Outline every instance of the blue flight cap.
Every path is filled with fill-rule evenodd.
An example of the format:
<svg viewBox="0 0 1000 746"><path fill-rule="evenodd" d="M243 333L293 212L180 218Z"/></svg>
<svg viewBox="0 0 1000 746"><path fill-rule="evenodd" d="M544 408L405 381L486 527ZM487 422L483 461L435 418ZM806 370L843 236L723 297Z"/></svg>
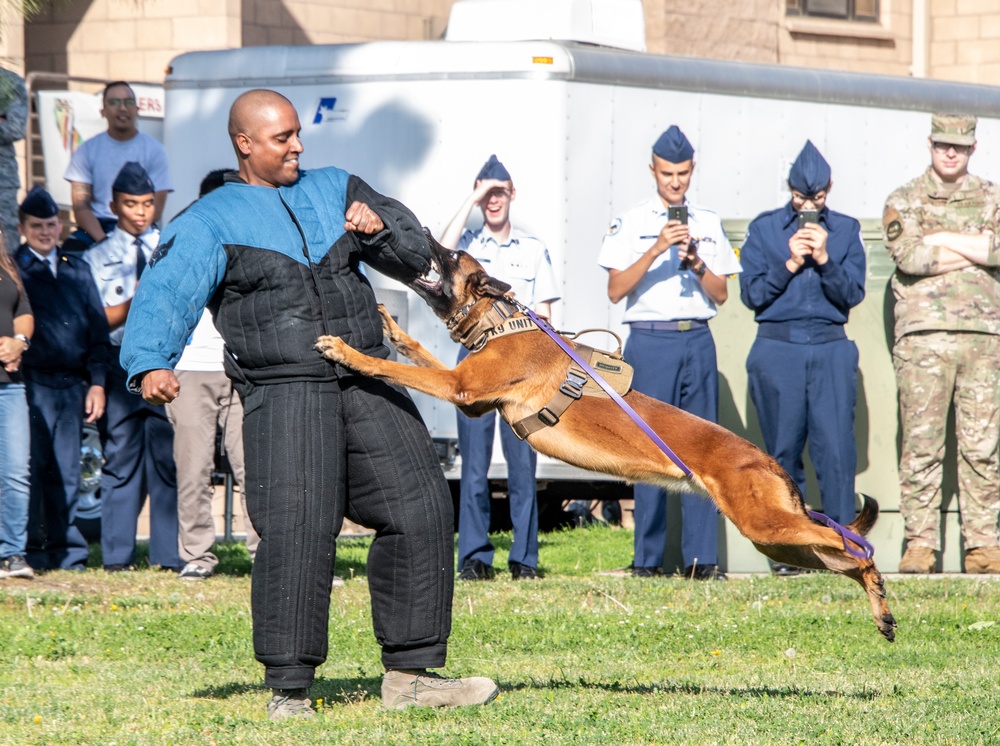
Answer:
<svg viewBox="0 0 1000 746"><path fill-rule="evenodd" d="M112 193L122 193L135 196L150 194L155 192L153 184L147 172L138 162L130 161L125 164L118 174L112 186Z"/></svg>
<svg viewBox="0 0 1000 746"><path fill-rule="evenodd" d="M502 163L498 159L494 153L480 170L476 177L475 181L480 181L486 179L494 179L504 181L512 181L511 176Z"/></svg>
<svg viewBox="0 0 1000 746"><path fill-rule="evenodd" d="M24 214L43 219L54 217L59 215L59 210L58 206L49 193L40 185L35 185L27 194L20 206L20 209Z"/></svg>
<svg viewBox="0 0 1000 746"><path fill-rule="evenodd" d="M694 148L682 131L675 125L671 125L666 131L662 133L653 146L653 154L671 163L682 163L692 159L694 154Z"/></svg>
<svg viewBox="0 0 1000 746"><path fill-rule="evenodd" d="M827 162L811 141L807 140L805 145L797 157L791 168L788 179L790 187L804 195L809 196L814 195L828 187L831 181L831 169Z"/></svg>

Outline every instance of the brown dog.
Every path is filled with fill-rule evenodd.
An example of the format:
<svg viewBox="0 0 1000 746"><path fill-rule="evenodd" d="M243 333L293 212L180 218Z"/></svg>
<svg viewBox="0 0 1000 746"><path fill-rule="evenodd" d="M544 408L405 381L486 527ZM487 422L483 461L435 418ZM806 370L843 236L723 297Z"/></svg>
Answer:
<svg viewBox="0 0 1000 746"><path fill-rule="evenodd" d="M859 559L846 551L842 536L809 517L794 482L770 456L726 429L631 390L624 398L694 473L688 478L616 404L606 397L584 396L571 404L554 427L543 427L527 437L537 451L587 469L680 492L695 492L708 496L756 548L776 562L841 573L859 582L867 593L879 632L892 642L896 623L886 603L882 577L871 559ZM367 357L336 337L322 336L316 346L324 356L362 374L399 384L455 404L467 415L479 416L495 408L511 424L541 411L566 379L570 358L540 329L492 339L451 370L404 333L383 310L386 336L416 366ZM448 325L457 341L491 311L510 287L489 276L467 252L446 250L431 239L433 268L441 276L436 282L420 277L409 284ZM860 514L848 528L864 536L878 517L878 504L867 496Z"/></svg>

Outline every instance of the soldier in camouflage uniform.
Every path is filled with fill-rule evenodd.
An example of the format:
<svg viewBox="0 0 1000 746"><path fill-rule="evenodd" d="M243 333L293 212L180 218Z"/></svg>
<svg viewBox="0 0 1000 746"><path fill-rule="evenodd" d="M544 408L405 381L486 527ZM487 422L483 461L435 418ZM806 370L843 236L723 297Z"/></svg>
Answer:
<svg viewBox="0 0 1000 746"><path fill-rule="evenodd" d="M883 218L886 245L898 268L891 282L895 298L895 341L893 357L898 386L902 442L899 469L901 484L901 512L904 518L907 547L900 564L900 572L925 573L934 571L940 540L939 528L945 431L949 406L954 403L958 449L959 503L965 547L965 572L1000 573L1000 536L998 530L1000 475L998 464L1000 365L1000 236L1000 186L968 173L968 161L975 149L976 116L933 115L930 139L931 165L925 173L893 192L886 201Z"/></svg>
<svg viewBox="0 0 1000 746"><path fill-rule="evenodd" d="M17 194L20 187L20 181L14 143L24 138L28 111L28 101L24 81L20 76L4 68L0 68L0 230L2 230L8 251L12 253L17 249L20 242L18 223L18 203Z"/></svg>

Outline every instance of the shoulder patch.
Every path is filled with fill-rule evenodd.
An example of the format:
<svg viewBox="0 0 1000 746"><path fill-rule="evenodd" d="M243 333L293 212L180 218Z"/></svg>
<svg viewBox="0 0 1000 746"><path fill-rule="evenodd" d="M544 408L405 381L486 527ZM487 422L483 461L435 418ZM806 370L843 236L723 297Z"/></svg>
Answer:
<svg viewBox="0 0 1000 746"><path fill-rule="evenodd" d="M608 229L607 234L608 236L612 236L616 234L621 230L622 226L622 222L620 218L615 218L611 223Z"/></svg>
<svg viewBox="0 0 1000 746"><path fill-rule="evenodd" d="M886 238L890 241L895 241L903 232L901 221L901 217L898 211L893 207L887 207L883 216L883 222Z"/></svg>
<svg viewBox="0 0 1000 746"><path fill-rule="evenodd" d="M176 237L175 235L167 241L158 245L151 256L149 266L152 267L167 255L173 244Z"/></svg>

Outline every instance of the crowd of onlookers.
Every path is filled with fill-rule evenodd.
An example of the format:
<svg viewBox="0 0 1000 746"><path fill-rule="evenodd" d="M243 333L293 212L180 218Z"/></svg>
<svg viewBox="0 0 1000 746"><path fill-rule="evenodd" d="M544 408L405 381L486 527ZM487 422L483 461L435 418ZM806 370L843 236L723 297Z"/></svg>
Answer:
<svg viewBox="0 0 1000 746"><path fill-rule="evenodd" d="M163 145L137 130L137 100L128 82L111 82L101 94L107 130L78 147L67 170L76 229L60 244L63 227L53 197L36 185L17 205L17 173L11 144L22 135L28 106L22 80L0 69L0 216L6 248L0 260L0 577L31 577L35 569L83 570L89 546L74 522L79 487L81 424L101 422L104 463L100 485L102 563L109 573L134 568L137 519L148 496L150 517L149 562L191 580L208 578L217 566L212 498L218 434L237 483L244 484L242 402L233 383L235 363L209 313L202 314L172 370L185 395L167 403L151 403L129 391L130 377L120 357L126 322L143 273L174 245L160 242L159 223L172 184ZM671 126L654 142L649 167L656 193L613 218L598 256L612 302L626 301L623 321L631 328L624 359L634 368L633 388L714 422L718 412L718 372L709 321L728 298L727 277L738 276L741 301L756 314L757 336L745 365L766 448L806 495L803 451L808 443L825 514L845 526L854 519L856 455L854 424L858 351L844 330L850 310L864 299L865 257L858 221L828 208L833 169L808 140L789 171L790 202L753 220L739 255L730 244L717 214L686 199L695 170L694 147L679 127ZM896 329L893 357L900 395L902 511L907 545L899 570L924 574L937 568L945 421L953 402L957 421L959 495L967 572L1000 572L997 375L1000 370L1000 299L996 274L1000 259L998 187L967 172L975 146L975 116L933 115L929 170L888 197L884 218L885 242L898 268L894 281ZM473 178L473 188L440 237L443 246L469 251L493 275L510 284L517 299L546 318L560 296L548 251L541 239L514 227L509 213L517 192L511 175L494 154ZM494 415L473 419L457 413L462 466L458 542L459 579L484 580L494 576L488 472L496 427ZM538 578L538 519L534 450L500 423L514 540L507 564L514 580ZM698 495L682 495L682 573L692 579L726 579L717 562L717 509ZM667 515L664 491L642 484L635 487L634 577L663 575ZM226 171L207 174L199 197L224 185ZM260 538L246 519L247 545L252 557ZM482 211L482 227L465 227L475 206ZM778 575L797 574L795 567L775 565Z"/></svg>
<svg viewBox="0 0 1000 746"><path fill-rule="evenodd" d="M119 80L104 87L101 110L108 130L80 145L67 170L76 229L63 242L59 207L44 188L33 186L20 204L0 206L2 217L16 216L14 229L4 223L5 250L0 258L0 290L11 301L0 308L0 335L10 326L14 334L0 338L4 369L0 383L4 425L0 503L3 521L0 533L0 576L32 577L35 569L84 570L90 549L75 520L80 484L80 454L83 421L100 424L104 461L100 486L102 562L106 571L125 571L134 568L137 524L142 505L149 499L149 564L179 572L184 579L210 577L218 561L211 548L216 538L212 507L218 428L223 432L224 453L237 481L243 483L241 407L222 368L223 344L207 313L193 334L176 368L189 382L184 398L171 407L149 405L127 391L119 354L131 300L158 244L158 222L172 187L165 151L156 140L136 130L137 102L130 85ZM22 135L27 103L22 81L7 72L12 94L5 106L5 123L20 122L20 131L11 131L11 142ZM252 556L259 538L246 520L247 544ZM206 176L203 192L221 184L221 171Z"/></svg>
<svg viewBox="0 0 1000 746"><path fill-rule="evenodd" d="M107 131L80 146L67 169L76 229L60 247L59 207L44 189L34 186L16 208L17 225L8 225L11 205L0 202L5 247L0 259L0 577L33 577L35 569L84 570L89 545L74 524L83 420L102 423L101 551L106 572L134 569L138 515L148 497L150 508L149 563L194 581L210 577L216 566L211 478L218 431L240 486L253 565L252 604L255 655L265 668L271 718L313 715L308 689L325 656L337 533L348 518L375 530L367 561L373 623L385 668L382 699L389 708L486 704L499 689L487 678L448 679L427 671L445 665L454 581L452 504L432 441L406 392L327 361L313 348L319 334L336 335L365 355L385 356L380 313L361 261L399 281L414 282L432 269L431 245L408 208L339 168L300 169L299 118L291 102L273 90L249 90L235 99L227 124L238 168L206 175L197 200L160 231L158 225L171 184L163 147L136 130L137 105L131 86L119 80L101 93ZM738 256L715 213L686 199L695 171L695 148L678 126L671 126L652 144L649 168L656 192L612 219L598 256L612 302L624 301L633 389L714 422L718 411L717 355L708 322L728 299L728 278L737 275L741 301L754 312L758 333L745 365L766 448L805 496L803 452L808 442L827 525L850 524L855 514L857 348L844 332L849 313L864 297L865 257L858 221L828 208L833 168L808 140L788 172L789 202L754 218ZM902 427L900 473L906 548L899 570L924 574L936 570L946 417L953 403L957 427L959 495L967 572L1000 572L1000 465L998 461L1000 374L1000 188L967 172L975 146L976 117L935 114L931 119L929 169L888 196L883 217L886 246L895 262L895 365ZM469 252L523 304L545 318L560 297L549 254L541 239L512 226L510 212L516 193L512 176L495 154L482 167L440 243ZM460 580L481 581L494 577L488 472L497 422L457 415L462 467L458 547ZM515 539L507 563L514 581L539 578L534 450L500 422ZM726 580L717 557L718 519L714 505L696 495L682 495L682 574L695 580ZM636 486L633 577L664 575L666 496L657 487ZM14 156L9 144L27 110L22 81L4 73L0 99L0 164ZM463 340L458 362L479 350L481 340ZM483 226L465 228L477 205ZM799 569L777 564L775 574L795 574Z"/></svg>

